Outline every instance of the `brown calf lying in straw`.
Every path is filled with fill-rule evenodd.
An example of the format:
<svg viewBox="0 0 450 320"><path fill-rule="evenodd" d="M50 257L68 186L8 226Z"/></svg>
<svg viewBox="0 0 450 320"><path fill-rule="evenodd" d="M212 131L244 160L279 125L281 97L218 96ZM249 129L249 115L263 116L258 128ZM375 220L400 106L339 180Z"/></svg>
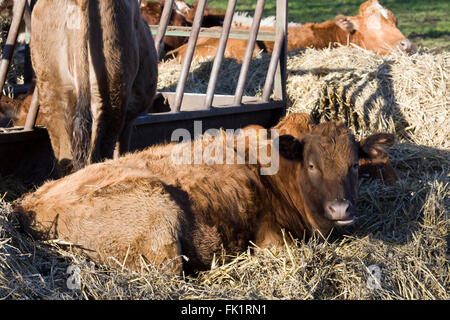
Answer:
<svg viewBox="0 0 450 320"><path fill-rule="evenodd" d="M172 260L171 269L175 272L208 269L215 254L220 254L223 247L228 253L236 254L246 249L250 241L262 247L283 245L282 228L299 238L308 237L317 232L324 234L334 227L352 224L354 220L358 185L358 159L376 159L381 155L370 151L381 149L383 144L391 144L394 138L389 134L375 134L359 143L341 122L331 122L313 125L307 131L295 132L297 120L302 127L304 118L290 115L275 128L294 133L278 135L274 130L268 138L264 132L256 132L248 128L236 135L219 131L216 137L205 135L202 140L150 147L144 151L127 155L118 159L91 165L60 180L48 182L34 192L24 196L14 204L24 229L39 239L61 239L83 249L88 256L97 261L104 261L110 255L130 268L139 268L140 260L157 265ZM218 160L232 160L230 164L207 163L213 159ZM197 164L192 164L192 155L193 151Z"/></svg>

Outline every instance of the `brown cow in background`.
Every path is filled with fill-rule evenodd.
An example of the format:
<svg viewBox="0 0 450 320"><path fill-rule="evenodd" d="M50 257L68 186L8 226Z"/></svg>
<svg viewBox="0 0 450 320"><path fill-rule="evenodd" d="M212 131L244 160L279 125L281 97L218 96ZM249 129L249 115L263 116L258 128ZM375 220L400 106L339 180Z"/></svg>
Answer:
<svg viewBox="0 0 450 320"><path fill-rule="evenodd" d="M165 0L161 0L158 2L152 2L142 1L140 8L143 19L150 25L159 25L163 9L165 4ZM175 1L171 16L169 22L169 26L187 26L189 25L184 15L177 7L177 1ZM163 38L164 50L169 51L175 49L186 43L188 38L184 37L168 36Z"/></svg>
<svg viewBox="0 0 450 320"><path fill-rule="evenodd" d="M236 136L222 131L215 137L199 140L202 147L201 155L209 154L208 147L216 143L225 150L222 156L230 152L234 159L244 159L243 164L175 163L173 154L196 149L196 142L153 146L143 151L105 162L91 165L59 180L48 182L34 192L26 195L14 204L23 228L39 239L60 239L71 243L97 262L101 262L112 256L129 267L138 269L141 260L157 265L170 261L173 272L208 269L214 256L220 254L223 247L231 255L247 250L250 240L260 247L283 246L282 228L297 238L309 237L314 231L325 235L332 227L352 224L355 218L358 183L358 160L368 157L375 159L380 155L369 151L380 148L394 137L388 134L375 134L364 140L364 144L358 143L346 127L339 122L317 124L297 138L289 134L268 138L254 139L249 135L243 153L235 143L246 131ZM258 148L266 147L270 156L279 154L278 170L271 175L261 175L262 168L267 168L260 151L253 163L245 156L256 141ZM304 127L304 118L300 117L300 127ZM296 126L288 125L288 131Z"/></svg>
<svg viewBox="0 0 450 320"><path fill-rule="evenodd" d="M74 169L78 170L87 164L101 161L128 150L131 128L134 119L150 106L156 91L157 77L157 62L155 46L149 30L141 16L137 0L120 1L106 0L99 1L39 0L34 8L32 15L31 55L36 77L36 86L38 90L41 116L48 131L56 159L58 160L61 173L69 172L72 163Z"/></svg>
<svg viewBox="0 0 450 320"><path fill-rule="evenodd" d="M353 44L379 54L386 54L395 48L407 52L411 51L411 43L401 32L397 27L397 19L393 13L380 5L377 0L369 0L360 5L358 16L337 15L335 19L319 23L308 23L301 25L289 25L288 30L288 51L311 47L321 49L332 46ZM219 39L207 38L199 38L193 58L214 56L217 50ZM225 57L234 58L239 61L243 59L246 48L246 40L229 39L226 48ZM256 44L254 55L260 51L273 52L273 42L263 41ZM182 61L186 52L187 46L183 45L170 53ZM275 31L275 27L261 26L260 31ZM249 30L251 26L240 25L235 29Z"/></svg>
<svg viewBox="0 0 450 320"><path fill-rule="evenodd" d="M0 128L3 127L8 127L12 126L14 122L18 120L18 115L20 108L20 103L17 101L8 97L9 96L0 95Z"/></svg>
<svg viewBox="0 0 450 320"><path fill-rule="evenodd" d="M173 6L172 13L168 25L171 26L192 26L194 18L198 5L198 0L194 2L193 7L184 1L180 0L175 0ZM165 3L165 0L161 0L158 2L148 1L142 1L141 6L140 6L142 15L145 21L150 25L159 25ZM202 27L208 27L221 26L223 22L225 14L223 11L210 10L207 6L204 11L204 16L202 20ZM188 41L188 37L174 36L167 36L163 38L164 49L166 53L181 46Z"/></svg>

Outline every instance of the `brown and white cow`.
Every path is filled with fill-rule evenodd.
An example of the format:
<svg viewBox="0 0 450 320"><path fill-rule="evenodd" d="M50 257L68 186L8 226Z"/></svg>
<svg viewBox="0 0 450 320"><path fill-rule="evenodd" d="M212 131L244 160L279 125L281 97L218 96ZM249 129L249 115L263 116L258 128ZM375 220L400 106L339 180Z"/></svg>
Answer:
<svg viewBox="0 0 450 320"><path fill-rule="evenodd" d="M411 51L411 43L401 32L397 27L397 19L393 13L379 4L378 0L370 0L361 4L358 15L354 16L337 15L335 19L319 23L308 23L301 25L292 24L288 26L288 50L290 51L308 47L320 49L332 46L352 44L379 54L386 54L395 48L407 52ZM219 39L199 38L193 58L214 56L217 50ZM224 56L241 61L245 53L246 45L246 40L229 39ZM260 51L273 52L273 41L257 42L254 54ZM184 45L170 53L174 56L177 56L179 60L183 60L187 47ZM261 26L260 31L275 31L275 26ZM250 30L249 26L241 23L236 29Z"/></svg>
<svg viewBox="0 0 450 320"><path fill-rule="evenodd" d="M138 2L134 0L119 1L107 0L88 0L68 1L39 0L35 6L32 15L31 55L35 73L40 105L40 112L49 133L53 149L63 173L73 164L75 171L87 164L101 161L128 150L131 129L134 119L150 105L156 92L157 74L157 62L155 46L149 30L140 14Z"/></svg>
<svg viewBox="0 0 450 320"><path fill-rule="evenodd" d="M321 23L308 23L304 25L290 27L288 31L288 50L294 50L309 47L320 49L333 45L339 44L343 45L354 44L362 48L373 51L378 54L386 54L395 48L407 52L411 50L411 43L401 32L397 26L397 18L391 11L381 6L378 0L369 0L361 4L358 15L354 16L337 15L335 19Z"/></svg>
<svg viewBox="0 0 450 320"><path fill-rule="evenodd" d="M222 248L232 255L244 251L251 241L262 247L283 245L282 228L299 238L308 237L315 232L325 234L334 227L352 224L355 218L358 183L358 160L368 157L377 158L379 154L370 152L374 148L378 150L387 140L393 141L390 134L374 134L360 144L341 122L329 122L313 126L297 138L289 134L259 138L259 134L248 134L245 149L239 149L239 140L249 129L236 136L222 131L214 138L155 146L117 159L91 165L59 180L48 182L37 190L16 201L15 206L20 221L27 232L40 239L62 239L83 250L91 258L101 263L110 255L131 268L139 268L140 259L157 265L169 261L175 262L171 269L175 272L201 270L209 267L214 255L220 253ZM200 156L217 156L220 149L207 149L217 141L225 150L220 157L233 156L227 159L244 159L243 163L225 164L203 162L195 164L176 162L174 156L188 150L200 150ZM261 175L262 169L268 167L260 151L253 162L245 154L249 154L253 142L260 149L266 147L270 156L279 154L278 170L271 175ZM202 148L196 149L199 141ZM182 255L189 260L182 261ZM289 125L289 130L296 126Z"/></svg>

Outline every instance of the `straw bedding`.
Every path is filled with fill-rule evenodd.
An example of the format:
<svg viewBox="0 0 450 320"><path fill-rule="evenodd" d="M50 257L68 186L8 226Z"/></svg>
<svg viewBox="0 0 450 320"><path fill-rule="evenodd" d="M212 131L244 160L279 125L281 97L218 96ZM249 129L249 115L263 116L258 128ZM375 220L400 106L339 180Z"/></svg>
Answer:
<svg viewBox="0 0 450 320"><path fill-rule="evenodd" d="M449 264L450 192L449 183L450 151L449 82L450 54L446 52L433 54L425 51L410 55L394 54L383 57L362 50L342 47L334 50L309 50L291 53L288 59L288 80L289 112L310 112L316 120L342 119L349 125L358 137L377 131L395 132L399 142L388 151L401 181L393 186L386 186L379 181L361 181L358 205L360 216L355 226L341 230L334 230L328 239L299 240L296 245L287 245L281 249L250 250L224 263L222 257L217 257L211 269L197 276L182 278L161 273L145 265L141 274L120 268L122 262L111 260L111 266L96 266L61 244L32 241L18 229L8 201L0 201L0 298L15 299L55 298L60 299L195 299L199 298L242 299L449 299L450 279ZM186 92L205 92L212 62L199 62L192 68ZM260 94L269 57L263 56L254 62L250 70L247 94ZM165 62L161 64L159 88L163 90L174 90L181 66L174 62ZM228 60L222 70L217 93L232 93L237 81L238 65ZM70 264L80 267L81 290L67 289L67 269ZM0 192L17 192L12 182L0 177ZM374 267L380 270L379 286L374 284L370 275Z"/></svg>

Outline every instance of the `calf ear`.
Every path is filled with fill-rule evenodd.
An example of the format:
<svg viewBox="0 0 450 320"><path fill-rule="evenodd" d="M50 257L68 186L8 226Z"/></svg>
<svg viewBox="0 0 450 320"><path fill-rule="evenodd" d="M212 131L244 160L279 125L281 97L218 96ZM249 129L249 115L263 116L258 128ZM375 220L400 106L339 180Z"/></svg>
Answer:
<svg viewBox="0 0 450 320"><path fill-rule="evenodd" d="M359 154L360 158L367 158L372 159L383 158L387 158L387 154L383 147L384 146L390 147L394 145L395 141L395 137L393 134L381 133L377 133L379 134L374 134L360 141L359 146Z"/></svg>
<svg viewBox="0 0 450 320"><path fill-rule="evenodd" d="M390 162L387 152L384 150L383 146L392 146L395 141L395 135L383 133L381 134L375 134L368 137L360 142L359 151L359 172L361 176L365 176L374 179L382 179L386 185L393 185L398 179L398 177Z"/></svg>
<svg viewBox="0 0 450 320"><path fill-rule="evenodd" d="M357 29L357 25L350 20L349 17L340 14L336 16L334 21L338 27L347 32L352 33L356 31Z"/></svg>
<svg viewBox="0 0 450 320"><path fill-rule="evenodd" d="M294 137L290 135L282 135L278 137L279 141L279 145L278 147L280 155L285 158L292 161L301 161L302 157L303 147L303 143Z"/></svg>

